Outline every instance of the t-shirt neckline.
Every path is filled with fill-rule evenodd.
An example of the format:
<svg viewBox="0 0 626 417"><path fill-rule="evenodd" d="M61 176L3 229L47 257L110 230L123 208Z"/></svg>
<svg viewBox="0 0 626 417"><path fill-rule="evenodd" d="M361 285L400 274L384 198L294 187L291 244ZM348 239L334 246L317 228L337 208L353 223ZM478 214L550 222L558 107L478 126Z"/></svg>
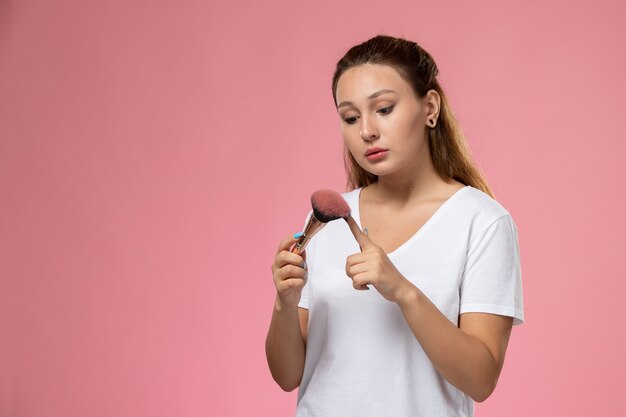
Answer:
<svg viewBox="0 0 626 417"><path fill-rule="evenodd" d="M471 188L471 185L466 185L456 191L442 203L426 222L412 235L392 251L385 254L389 257L400 251L410 243L418 238L422 234L424 230L428 229L437 218L440 217L445 210L455 198L465 190ZM357 189L355 205L353 212L353 217L360 228L363 230L360 217L360 196L363 186Z"/></svg>

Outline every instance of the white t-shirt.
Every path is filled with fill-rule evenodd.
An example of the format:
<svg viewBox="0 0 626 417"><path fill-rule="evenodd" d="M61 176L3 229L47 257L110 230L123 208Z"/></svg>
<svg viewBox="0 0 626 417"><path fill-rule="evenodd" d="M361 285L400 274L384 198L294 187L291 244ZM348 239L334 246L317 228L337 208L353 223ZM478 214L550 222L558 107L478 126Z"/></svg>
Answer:
<svg viewBox="0 0 626 417"><path fill-rule="evenodd" d="M436 370L408 326L397 304L387 301L370 285L370 291L356 291L345 271L346 257L359 251L359 247L346 222L341 219L329 223L312 238L306 250L309 275L298 307L309 309L309 316L305 366L299 390L296 417L407 417L474 416L474 404L471 398L446 381ZM523 323L523 298L517 228L507 210L489 195L471 186L466 186L453 194L412 237L388 255L400 273L418 287L452 323L458 326L459 314L466 312L485 312L514 317L513 325ZM361 188L342 194L349 205L355 220L360 225L358 202Z"/></svg>

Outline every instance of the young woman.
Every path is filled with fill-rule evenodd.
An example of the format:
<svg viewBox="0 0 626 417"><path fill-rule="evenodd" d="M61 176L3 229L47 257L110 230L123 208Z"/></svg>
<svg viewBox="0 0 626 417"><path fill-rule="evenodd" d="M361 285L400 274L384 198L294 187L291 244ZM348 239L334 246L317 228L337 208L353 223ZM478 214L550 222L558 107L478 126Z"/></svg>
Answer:
<svg viewBox="0 0 626 417"><path fill-rule="evenodd" d="M271 269L277 294L266 344L268 364L275 381L287 392L299 387L296 416L344 417L353 416L473 416L474 401L483 402L495 389L503 364L512 326L523 322L523 300L517 228L510 214L495 198L472 159L443 89L437 80L438 69L432 57L416 43L403 39L380 35L350 49L338 63L332 85L334 102L339 114L346 151L349 191L342 194L350 206L354 221L333 220L312 238L302 257L288 251L297 239L291 235L281 241Z"/></svg>

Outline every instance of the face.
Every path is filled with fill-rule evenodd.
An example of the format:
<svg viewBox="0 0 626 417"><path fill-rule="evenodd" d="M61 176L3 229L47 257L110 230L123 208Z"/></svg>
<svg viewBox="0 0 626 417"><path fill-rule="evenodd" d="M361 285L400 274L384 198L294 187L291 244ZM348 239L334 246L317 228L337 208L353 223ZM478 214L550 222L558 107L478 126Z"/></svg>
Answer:
<svg viewBox="0 0 626 417"><path fill-rule="evenodd" d="M418 99L410 86L393 67L376 64L366 64L348 69L340 78L337 85L336 95L342 135L348 149L358 164L367 171L379 177L392 174L401 175L405 172L415 172L415 165L425 158L430 158L428 143L426 118L434 114L438 108L429 105L430 94L424 99Z"/></svg>

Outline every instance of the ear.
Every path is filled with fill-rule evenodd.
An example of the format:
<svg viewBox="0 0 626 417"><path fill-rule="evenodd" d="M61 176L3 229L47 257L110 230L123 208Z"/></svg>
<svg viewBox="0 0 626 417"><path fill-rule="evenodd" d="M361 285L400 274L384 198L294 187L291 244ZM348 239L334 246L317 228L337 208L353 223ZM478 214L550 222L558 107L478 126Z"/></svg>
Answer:
<svg viewBox="0 0 626 417"><path fill-rule="evenodd" d="M424 99L424 102L427 109L426 115L426 119L432 119L437 120L439 115L441 102L441 98L439 94L436 90L432 89L427 92L427 93Z"/></svg>

